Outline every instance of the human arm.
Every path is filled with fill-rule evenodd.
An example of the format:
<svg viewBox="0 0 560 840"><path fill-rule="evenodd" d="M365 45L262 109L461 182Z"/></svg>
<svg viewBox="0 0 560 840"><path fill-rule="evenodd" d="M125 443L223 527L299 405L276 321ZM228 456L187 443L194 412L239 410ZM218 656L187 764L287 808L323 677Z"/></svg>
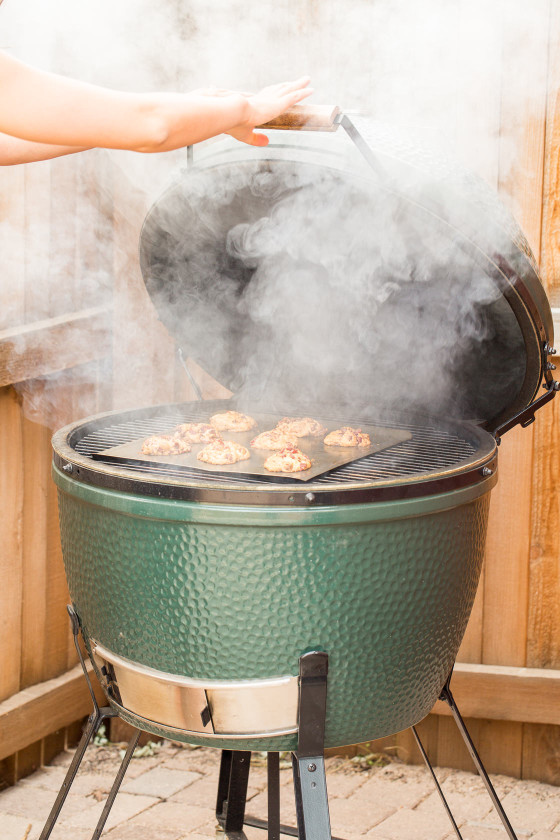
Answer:
<svg viewBox="0 0 560 840"><path fill-rule="evenodd" d="M88 147L60 146L49 144L38 143L0 133L0 166L5 166L47 160L62 156L67 155L86 150Z"/></svg>
<svg viewBox="0 0 560 840"><path fill-rule="evenodd" d="M171 93L133 93L110 90L36 69L0 51L0 132L36 143L79 148L100 147L148 152L161 152L176 149L225 132L230 132L244 142L263 145L267 139L253 132L254 127L281 113L310 94L307 78L267 88L259 94L249 96L233 92L217 96L197 91L185 94Z"/></svg>

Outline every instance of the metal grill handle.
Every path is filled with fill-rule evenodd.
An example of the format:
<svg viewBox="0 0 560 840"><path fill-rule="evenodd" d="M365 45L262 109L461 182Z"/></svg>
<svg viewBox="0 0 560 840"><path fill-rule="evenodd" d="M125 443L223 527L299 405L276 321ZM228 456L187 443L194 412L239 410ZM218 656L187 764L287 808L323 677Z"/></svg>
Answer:
<svg viewBox="0 0 560 840"><path fill-rule="evenodd" d="M259 126L260 129L323 131L332 132L337 130L339 123L337 118L340 114L340 108L336 106L296 105L283 114L266 123Z"/></svg>

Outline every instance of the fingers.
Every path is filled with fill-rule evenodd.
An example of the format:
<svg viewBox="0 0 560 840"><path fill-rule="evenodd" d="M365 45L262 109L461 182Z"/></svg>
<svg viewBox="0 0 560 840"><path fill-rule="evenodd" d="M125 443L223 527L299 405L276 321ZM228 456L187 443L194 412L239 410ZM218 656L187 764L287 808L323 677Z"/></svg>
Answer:
<svg viewBox="0 0 560 840"><path fill-rule="evenodd" d="M311 80L309 76L303 76L296 80L290 82L282 83L281 87L285 93L304 88L308 86Z"/></svg>
<svg viewBox="0 0 560 840"><path fill-rule="evenodd" d="M260 92L275 95L283 95L287 93L301 89L307 88L310 82L310 76L301 76L299 79L287 82L279 83L274 85L268 86Z"/></svg>
<svg viewBox="0 0 560 840"><path fill-rule="evenodd" d="M310 96L315 90L308 88L303 90L299 90L293 93L286 95L282 98L282 103L285 109L286 110L306 98Z"/></svg>

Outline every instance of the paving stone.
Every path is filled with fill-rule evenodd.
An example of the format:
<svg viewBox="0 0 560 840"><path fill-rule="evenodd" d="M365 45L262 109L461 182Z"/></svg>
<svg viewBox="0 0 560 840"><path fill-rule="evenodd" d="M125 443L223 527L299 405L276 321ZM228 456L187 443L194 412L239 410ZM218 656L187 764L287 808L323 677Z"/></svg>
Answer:
<svg viewBox="0 0 560 840"><path fill-rule="evenodd" d="M379 806L383 809L390 808L396 810L402 807L413 808L432 793L434 789L433 781L424 768L393 764L374 771L368 780L357 789L353 796L356 801L367 801L373 809ZM449 774L450 770L437 772L441 783Z"/></svg>
<svg viewBox="0 0 560 840"><path fill-rule="evenodd" d="M188 746L184 746L176 750L173 754L166 757L164 761L164 766L168 766L172 769L188 769L194 772L198 772L203 775L212 772L218 773L221 752L219 750L207 748L193 748Z"/></svg>
<svg viewBox="0 0 560 840"><path fill-rule="evenodd" d="M121 788L123 793L142 794L166 799L201 778L200 774L191 772L187 770L175 770L164 767L154 767L154 768L133 779L125 780Z"/></svg>
<svg viewBox="0 0 560 840"><path fill-rule="evenodd" d="M347 799L341 798L329 798L329 808L332 833L343 837L347 840L350 833L357 834L363 834L380 823L393 813L395 809L390 806L384 808L380 802L370 805L363 800L357 802L353 796Z"/></svg>
<svg viewBox="0 0 560 840"><path fill-rule="evenodd" d="M446 813L436 814L432 812L421 812L407 808L401 808L364 835L364 840L404 840L443 840L449 832L450 824Z"/></svg>
<svg viewBox="0 0 560 840"><path fill-rule="evenodd" d="M77 829L73 827L65 827L57 823L52 835L51 836L52 840L91 840L92 830L88 829ZM42 824L36 834L32 832L26 840L39 840L40 834L43 828ZM23 836L18 839L23 840Z"/></svg>
<svg viewBox="0 0 560 840"><path fill-rule="evenodd" d="M181 834L178 840L208 840L209 835L205 835L195 832L193 833L189 832L185 834ZM133 838L131 836L130 840L138 840L137 836ZM265 836L261 836L260 840L265 840ZM213 831L215 836L216 832L216 828L214 827ZM128 838L124 839L128 840Z"/></svg>
<svg viewBox="0 0 560 840"><path fill-rule="evenodd" d="M160 766L162 758L156 754L153 756L146 756L139 758L133 758L130 763L127 769L125 779L134 779L151 769ZM119 755L118 758L118 763L115 762L114 774L116 774L121 760Z"/></svg>
<svg viewBox="0 0 560 840"><path fill-rule="evenodd" d="M170 797L171 801L195 805L202 807L210 807L215 808L218 785L218 775L201 777ZM260 793L260 788L253 786L250 781L247 792L247 799L251 800Z"/></svg>
<svg viewBox="0 0 560 840"><path fill-rule="evenodd" d="M213 813L211 818L204 824L197 827L194 833L205 838L212 837L214 838L218 835L225 840L225 836L220 829L214 813ZM266 840L266 835L262 835L261 840Z"/></svg>
<svg viewBox="0 0 560 840"><path fill-rule="evenodd" d="M251 766L249 777L249 786L256 791L260 791L267 787L268 780L267 767L257 767Z"/></svg>
<svg viewBox="0 0 560 840"><path fill-rule="evenodd" d="M115 774L111 773L78 773L71 785L70 792L71 797L79 796L86 797L98 793L108 793L112 785ZM49 767L42 768L20 782L22 787L39 788L51 791L53 803L66 775L66 769L61 767Z"/></svg>
<svg viewBox="0 0 560 840"><path fill-rule="evenodd" d="M27 817L28 822L35 821L45 822L57 797L53 791L20 782L17 784L0 793L0 805L1 811L15 816ZM84 807L84 797L73 798L69 796L64 805L61 815L70 815L81 812Z"/></svg>
<svg viewBox="0 0 560 840"><path fill-rule="evenodd" d="M132 774L128 772L105 831L108 840L136 840L145 836L153 840L207 840L216 836L214 808L218 781L220 752L212 749L193 750L166 743L153 756L133 760ZM327 779L332 830L346 840L457 840L431 780L424 768L394 764L361 773L345 773L327 760ZM104 800L120 764L119 750L93 747L87 754L53 835L54 840L89 840L103 806ZM0 840L22 840L29 823L33 826L26 840L37 840L73 754L69 753L0 794ZM495 776L491 778L521 840L560 840L560 788ZM478 775L438 768L437 772L465 840L501 840L505 835ZM267 819L266 769L259 757L251 768L247 813ZM296 824L291 770L281 771L281 818L283 823ZM267 840L263 830L246 827L247 840Z"/></svg>
<svg viewBox="0 0 560 840"><path fill-rule="evenodd" d="M280 788L280 818L282 823L295 825L296 819L296 814L295 801L293 787L284 786ZM247 806L247 813L253 816L263 819L267 819L268 811L268 793L266 790L251 799Z"/></svg>
<svg viewBox="0 0 560 840"><path fill-rule="evenodd" d="M460 771L452 771L442 785L443 792L456 821L482 821L491 811L493 806L482 779L478 776ZM438 791L433 792L416 807L418 811L435 811L444 809ZM513 785L503 785L498 777L493 783L500 799L506 795Z"/></svg>
<svg viewBox="0 0 560 840"><path fill-rule="evenodd" d="M505 840L506 835L502 827L495 826L495 827L476 825L470 825L467 823L460 828L464 840ZM457 840L455 832L446 835L445 840ZM529 835L517 832L519 840L525 840ZM531 840L536 836L531 835ZM549 835L545 835L544 840Z"/></svg>
<svg viewBox="0 0 560 840"><path fill-rule="evenodd" d="M529 780L516 783L507 795L501 799L502 805L515 832L523 831L534 833L544 830L551 830L557 826L560 819L560 788ZM492 825L502 825L497 811L493 810L483 822Z"/></svg>
<svg viewBox="0 0 560 840"><path fill-rule="evenodd" d="M113 805L106 824L106 830L132 818L143 811L160 802L157 798L123 793L119 793ZM88 807L84 807L77 813L65 816L63 811L59 821L62 825L77 828L89 828L93 829L96 825L104 806L104 801L94 803Z"/></svg>
<svg viewBox="0 0 560 840"><path fill-rule="evenodd" d="M172 796L169 800L176 802L200 806L201 807L215 806L218 782L217 776L206 776L200 778Z"/></svg>
<svg viewBox="0 0 560 840"><path fill-rule="evenodd" d="M346 798L353 794L363 786L369 778L369 774L354 772L350 773L338 772L329 772L327 767L327 786L329 799L336 798Z"/></svg>
<svg viewBox="0 0 560 840"><path fill-rule="evenodd" d="M209 823L213 815L211 809L205 809L179 803L172 803L168 801L158 803L132 818L128 819L125 824L127 828L131 825L136 833L135 838L150 837L150 840L160 840L160 832L162 832L161 840L169 840L168 834L174 840L190 832L196 832L200 834L201 827ZM109 832L108 839L113 837L113 833ZM126 838L124 827L120 827ZM215 822L212 832L215 833Z"/></svg>
<svg viewBox="0 0 560 840"><path fill-rule="evenodd" d="M140 840L139 827L134 820L123 823L107 833L101 836L107 840ZM150 840L182 840L185 838L191 839L194 835L181 833L183 829L170 829L158 828L155 832L150 835ZM88 836L88 840L91 838L91 832ZM54 840L59 840L57 836ZM68 840L73 840L69 836Z"/></svg>
<svg viewBox="0 0 560 840"><path fill-rule="evenodd" d="M43 827L38 823L31 823L27 817L17 816L5 813L0 813L0 824L2 840L22 840L26 833L29 827L31 827L27 840L38 838Z"/></svg>

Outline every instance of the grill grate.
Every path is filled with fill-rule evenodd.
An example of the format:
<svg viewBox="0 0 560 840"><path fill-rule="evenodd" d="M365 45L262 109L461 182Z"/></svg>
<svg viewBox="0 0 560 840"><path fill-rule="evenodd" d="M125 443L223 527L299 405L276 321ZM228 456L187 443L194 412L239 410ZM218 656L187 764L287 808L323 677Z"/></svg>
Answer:
<svg viewBox="0 0 560 840"><path fill-rule="evenodd" d="M421 426L391 421L391 425L411 432L412 438L389 448L344 465L314 480L313 484L326 485L344 482L360 482L385 481L435 473L455 467L471 459L478 449L477 445L456 433L432 426ZM199 420L201 411L191 410L116 423L91 431L74 444L74 448L80 454L91 457L108 448L143 437L165 432L180 423ZM131 464L126 467L127 471L187 482L201 480L223 482L223 475L195 470L176 469L172 466ZM227 482L237 486L262 486L263 482L270 483L270 479L257 477L248 478L242 475L230 474ZM350 424L357 426L372 422L361 420Z"/></svg>

